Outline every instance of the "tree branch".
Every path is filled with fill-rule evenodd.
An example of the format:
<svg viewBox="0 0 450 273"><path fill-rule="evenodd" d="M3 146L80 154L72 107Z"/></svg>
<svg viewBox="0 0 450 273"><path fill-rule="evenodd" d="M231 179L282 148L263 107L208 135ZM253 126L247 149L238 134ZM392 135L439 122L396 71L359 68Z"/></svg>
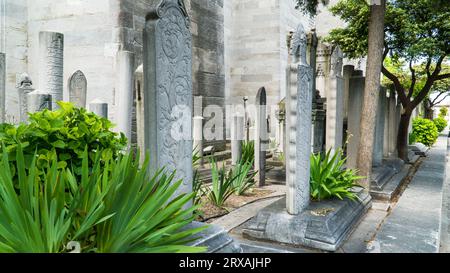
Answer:
<svg viewBox="0 0 450 273"><path fill-rule="evenodd" d="M435 105L436 101L438 100L440 96L448 92L446 91L441 91L443 92L439 92L439 93L432 102L430 99L430 104L433 105Z"/></svg>
<svg viewBox="0 0 450 273"><path fill-rule="evenodd" d="M448 78L450 78L450 73L445 73L447 74L442 74L435 77L436 81L442 80Z"/></svg>
<svg viewBox="0 0 450 273"><path fill-rule="evenodd" d="M433 73L431 75L429 69L431 65L431 58L428 59L427 66L427 80L424 86L417 96L413 101L413 108L417 107L421 102L425 99L439 74L441 70L441 67L442 63L446 56L446 55L447 54L441 55L436 64L436 67Z"/></svg>
<svg viewBox="0 0 450 273"><path fill-rule="evenodd" d="M417 79L416 76L416 72L412 65L412 58L409 63L409 68L411 72L411 77L412 79L410 89L409 87L408 100L410 100L412 98Z"/></svg>
<svg viewBox="0 0 450 273"><path fill-rule="evenodd" d="M383 64L382 67L382 73L389 79L393 82L395 89L403 106L406 107L407 107L410 101L408 99L405 93L405 91L397 76L396 76L388 70L386 68Z"/></svg>

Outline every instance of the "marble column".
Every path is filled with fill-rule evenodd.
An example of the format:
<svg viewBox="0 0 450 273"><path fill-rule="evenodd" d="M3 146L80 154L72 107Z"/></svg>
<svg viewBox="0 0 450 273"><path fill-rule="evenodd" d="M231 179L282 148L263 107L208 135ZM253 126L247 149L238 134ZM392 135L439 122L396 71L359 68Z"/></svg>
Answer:
<svg viewBox="0 0 450 273"><path fill-rule="evenodd" d="M39 91L52 95L52 109L56 110L60 107L56 103L63 100L63 76L64 48L64 34L53 32L39 32Z"/></svg>
<svg viewBox="0 0 450 273"><path fill-rule="evenodd" d="M314 69L309 66L306 61L306 55L307 39L305 31L302 25L300 24L293 38L291 54L293 62L288 66L287 75L287 101L286 105L288 138L288 152L286 165L287 190L286 207L289 214L294 215L300 214L310 203L310 181L309 177L310 171L311 137L312 107Z"/></svg>

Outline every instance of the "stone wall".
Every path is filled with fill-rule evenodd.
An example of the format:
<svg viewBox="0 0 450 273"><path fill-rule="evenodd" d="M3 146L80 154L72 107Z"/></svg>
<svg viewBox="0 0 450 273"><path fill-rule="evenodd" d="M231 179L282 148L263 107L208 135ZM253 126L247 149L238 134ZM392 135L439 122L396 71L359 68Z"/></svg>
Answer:
<svg viewBox="0 0 450 273"><path fill-rule="evenodd" d="M27 71L27 19L28 15L27 6L27 0L0 0L0 16L3 20L0 20L0 28L1 36L0 51L6 53L6 109L7 117L6 121L12 122L19 120L18 98L18 94L16 90L16 78L18 79L20 74Z"/></svg>

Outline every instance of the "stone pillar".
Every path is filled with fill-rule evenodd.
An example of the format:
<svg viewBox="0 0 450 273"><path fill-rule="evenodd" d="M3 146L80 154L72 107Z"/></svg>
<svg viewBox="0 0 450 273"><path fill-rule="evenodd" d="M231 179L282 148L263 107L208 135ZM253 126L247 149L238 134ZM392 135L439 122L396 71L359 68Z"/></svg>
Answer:
<svg viewBox="0 0 450 273"><path fill-rule="evenodd" d="M321 97L327 97L328 82L330 71L331 51L332 53L331 47L328 45L323 43L319 43L317 50L317 61L316 76L316 89L320 91Z"/></svg>
<svg viewBox="0 0 450 273"><path fill-rule="evenodd" d="M268 148L269 142L267 127L267 118L266 113L267 109L267 99L265 87L261 87L258 91L256 98L256 107L255 130L255 160L254 164L255 168L255 172L258 172L256 177L260 187L263 187L265 184L265 173L266 157L266 153Z"/></svg>
<svg viewBox="0 0 450 273"><path fill-rule="evenodd" d="M362 106L364 95L365 81L365 77L363 76L363 72L359 70L355 70L350 80L349 91L348 114L348 134L350 135L348 144L347 149L347 167L353 169L357 168L357 156L359 147L360 133L360 125Z"/></svg>
<svg viewBox="0 0 450 273"><path fill-rule="evenodd" d="M120 132L123 132L128 139L131 139L132 129L132 113L133 105L134 79L134 60L135 58L134 53L126 51L119 51L117 57L117 78L118 76L116 95L116 101L117 107L115 116L117 125L116 130Z"/></svg>
<svg viewBox="0 0 450 273"><path fill-rule="evenodd" d="M108 119L108 104L97 99L95 100L93 100L89 105L89 110L93 113L97 115L106 119Z"/></svg>
<svg viewBox="0 0 450 273"><path fill-rule="evenodd" d="M6 85L6 58L4 53L0 53L0 123L4 123L5 122L6 114L6 89L5 91Z"/></svg>
<svg viewBox="0 0 450 273"><path fill-rule="evenodd" d="M72 102L76 107L81 108L86 108L87 86L87 80L83 72L79 70L78 70L70 77L68 87L70 102Z"/></svg>
<svg viewBox="0 0 450 273"><path fill-rule="evenodd" d="M28 115L29 109L28 111L27 95L35 90L32 85L33 85L31 78L25 73L24 73L20 75L18 90L19 106L19 122L24 122L24 123L28 121Z"/></svg>
<svg viewBox="0 0 450 273"><path fill-rule="evenodd" d="M192 158L192 97L192 39L189 27L190 23L182 2L174 0L165 0L148 14L144 32L144 62L143 66L144 72L145 128L145 148L150 151L150 170L155 171L165 166L167 172L176 171L175 181L182 178L183 182L175 195L192 192L192 179L193 175Z"/></svg>
<svg viewBox="0 0 450 273"><path fill-rule="evenodd" d="M391 90L390 93L388 104L388 117L389 115L388 122L388 157L397 157L397 144L396 146L398 129L397 122L398 118L397 117L397 101L395 92Z"/></svg>
<svg viewBox="0 0 450 273"><path fill-rule="evenodd" d="M314 70L314 75L316 78L317 59L316 61L317 56L318 38L315 29L312 29L307 38L308 40L309 64ZM314 79L313 84L313 90L316 90L316 82Z"/></svg>
<svg viewBox="0 0 450 273"><path fill-rule="evenodd" d="M232 165L236 165L241 161L242 155L242 143L245 137L244 134L244 130L245 124L244 117L239 115L237 115L233 117L231 127L231 139L232 161Z"/></svg>
<svg viewBox="0 0 450 273"><path fill-rule="evenodd" d="M384 148L385 121L387 103L386 90L387 89L381 88L379 94L379 103L377 107L376 121L375 132L375 136L373 149L373 166L376 167L381 166L383 162L384 152L383 154Z"/></svg>
<svg viewBox="0 0 450 273"><path fill-rule="evenodd" d="M60 107L56 103L63 100L63 77L64 39L64 35L60 33L50 32L39 32L39 88L41 92L47 93L52 96L52 109L56 110Z"/></svg>
<svg viewBox="0 0 450 273"><path fill-rule="evenodd" d="M50 110L51 112L52 108L52 99L51 95L45 92L43 92L39 90L36 90L26 95L27 108L29 113L34 113L42 111L46 109Z"/></svg>
<svg viewBox="0 0 450 273"><path fill-rule="evenodd" d="M200 156L200 165L203 165L203 122L204 118L200 116L195 116L193 119L193 148L195 153L198 153L198 156Z"/></svg>
<svg viewBox="0 0 450 273"><path fill-rule="evenodd" d="M350 79L352 75L354 70L354 66L352 65L345 65L343 68L344 88L344 95L343 93L344 99L344 119L346 120L348 117L348 107L349 95L349 91Z"/></svg>
<svg viewBox="0 0 450 273"><path fill-rule="evenodd" d="M287 210L289 214L296 215L302 212L310 204L310 175L311 134L313 83L314 78L313 69L306 63L306 47L307 41L306 34L302 25L299 26L293 38L291 54L293 58L293 63L289 65L287 73L287 101L286 105L288 137L288 152L286 165L287 185Z"/></svg>
<svg viewBox="0 0 450 273"><path fill-rule="evenodd" d="M316 154L324 152L325 145L325 137L326 115L326 105L325 107L326 100L325 98L321 98L319 92L317 92L316 97L313 104L313 110L312 133L312 152Z"/></svg>
<svg viewBox="0 0 450 273"><path fill-rule="evenodd" d="M330 73L326 90L327 105L326 120L326 149L336 151L342 147L343 141L344 107L344 80L342 76L343 54L339 47L336 47L333 51L331 58Z"/></svg>

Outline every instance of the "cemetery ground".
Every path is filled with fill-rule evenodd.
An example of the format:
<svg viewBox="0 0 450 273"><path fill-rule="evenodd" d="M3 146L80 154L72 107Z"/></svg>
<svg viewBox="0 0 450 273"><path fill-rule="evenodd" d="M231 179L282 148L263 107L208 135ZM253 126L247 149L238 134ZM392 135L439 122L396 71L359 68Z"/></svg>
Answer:
<svg viewBox="0 0 450 273"><path fill-rule="evenodd" d="M409 173L402 182L401 188L391 200L373 200L371 208L354 229L336 253L435 253L439 252L448 253L450 248L450 178L447 174L450 169L450 163L448 159L450 155L450 139L445 135L441 135L436 144L427 152L426 156L419 159L412 167ZM214 210L206 215L213 215L207 222L220 226L230 233L241 246L244 253L322 253L326 251L265 241L256 241L243 234L247 222L257 214L263 208L283 199L285 194L283 188L279 186L284 183L282 170L275 168L268 172L269 184L255 193L249 193L246 197L229 202L227 210ZM203 210L207 211L215 206L208 206ZM258 194L261 190L264 194Z"/></svg>

